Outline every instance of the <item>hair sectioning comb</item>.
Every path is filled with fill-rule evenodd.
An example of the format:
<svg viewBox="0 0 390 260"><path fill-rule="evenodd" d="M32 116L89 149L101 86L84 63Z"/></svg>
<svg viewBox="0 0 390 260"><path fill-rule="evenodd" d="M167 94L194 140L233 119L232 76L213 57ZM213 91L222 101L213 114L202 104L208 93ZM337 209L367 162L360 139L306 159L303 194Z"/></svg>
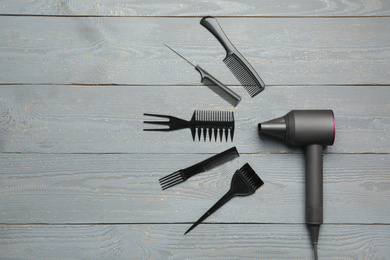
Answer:
<svg viewBox="0 0 390 260"><path fill-rule="evenodd" d="M236 196L247 196L253 194L258 188L264 184L264 183L247 162L243 167L236 171L232 178L230 190L213 206L197 221L184 233L186 234L189 232L209 216L231 199Z"/></svg>
<svg viewBox="0 0 390 260"><path fill-rule="evenodd" d="M217 94L219 95L233 106L237 106L241 99L241 97L218 80L198 65L193 64L165 43L166 48L167 47L187 62L191 65L200 73L201 77L201 82L205 84L205 81L209 81L219 88L218 89L210 88L212 90Z"/></svg>
<svg viewBox="0 0 390 260"><path fill-rule="evenodd" d="M231 148L211 157L203 161L191 166L184 169L179 170L160 179L159 180L162 189L164 190L171 187L176 185L185 181L191 177L197 174L214 168L234 159L239 156L239 154L235 146Z"/></svg>
<svg viewBox="0 0 390 260"><path fill-rule="evenodd" d="M208 135L210 142L214 131L214 138L216 142L219 133L220 139L221 142L224 134L227 142L230 131L230 135L231 141L233 141L234 129L234 116L233 112L227 111L211 111L195 110L190 121L187 121L176 117L165 115L153 114L149 114L145 113L144 116L152 116L169 119L169 121L144 121L144 123L151 124L164 125L169 126L168 128L144 129L144 131L172 131L186 128L190 128L192 135L194 141L197 131L198 139L199 141L203 135L204 142L206 140Z"/></svg>
<svg viewBox="0 0 390 260"><path fill-rule="evenodd" d="M212 33L219 41L225 49L227 53L226 57L223 61L235 76L245 88L252 98L259 93L265 88L265 84L257 73L254 69L238 50L235 48L226 35L215 18L210 16L202 17L202 19L199 23Z"/></svg>

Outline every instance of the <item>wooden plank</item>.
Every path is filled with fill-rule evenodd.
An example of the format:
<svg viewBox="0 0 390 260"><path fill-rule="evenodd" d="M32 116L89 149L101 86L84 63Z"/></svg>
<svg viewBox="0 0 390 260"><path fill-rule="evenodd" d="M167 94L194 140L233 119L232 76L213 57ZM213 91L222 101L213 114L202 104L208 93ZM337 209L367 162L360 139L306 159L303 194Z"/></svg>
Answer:
<svg viewBox="0 0 390 260"><path fill-rule="evenodd" d="M2 0L0 11L1 14L35 15L71 15L84 16L93 15L116 16L202 16L206 15L231 16L367 16L390 15L390 7L389 2L385 0L369 1L345 1L337 0L330 2L323 0L298 0L293 2L286 0L269 1L243 0L238 2L230 0L224 1L192 1L188 0L163 2L159 1L149 1L146 3L133 0L118 0L116 1L108 0L96 2L91 0L86 1L64 0L37 0L33 1L19 0Z"/></svg>
<svg viewBox="0 0 390 260"><path fill-rule="evenodd" d="M172 18L58 17L38 17L2 16L0 20L0 62L0 83L47 84L108 84L199 85L200 76L196 71L163 45L164 42L170 44L190 60L199 64L226 84L233 85L239 83L224 64L225 51L215 38L206 29L199 25L200 18ZM390 18L366 18L362 19L326 18L277 18L273 19L261 18L220 18L219 22L231 40L259 73L267 85L380 84L390 84L390 57L389 52L390 32Z"/></svg>
<svg viewBox="0 0 390 260"><path fill-rule="evenodd" d="M387 86L354 87L350 86L331 87L333 86L274 87L270 86L255 98L250 98L242 87L233 87L244 98L235 109L204 86L134 86L130 87L118 86L95 87L91 86L4 86L0 87L0 148L0 152L77 153L191 153L218 152L234 144L243 153L302 153L300 148L288 146L282 142L265 137L259 138L257 131L257 124L264 121L284 115L292 109L334 109L336 117L336 143L327 149L326 153L390 153L390 141L388 137L390 102L390 93ZM205 110L230 110L235 112L235 133L234 142L194 142L188 129L167 133L142 131L149 125L143 124L143 120L150 120L142 113L158 113L170 115L189 120L196 109Z"/></svg>
<svg viewBox="0 0 390 260"><path fill-rule="evenodd" d="M202 225L184 237L183 234L187 225L90 225L72 226L64 225L0 226L0 253L3 258L44 258L67 259L71 258L100 259L184 259L188 258L217 259L241 259L245 258L270 259L292 258L297 259L313 259L313 254L305 225L260 225L223 225ZM390 238L390 226L386 225L322 225L318 248L320 258L333 259L386 259L390 254L389 242Z"/></svg>
<svg viewBox="0 0 390 260"><path fill-rule="evenodd" d="M181 184L164 191L159 186L158 179L177 170L194 164L211 156L210 154L180 154L86 155L0 154L0 198L1 204L0 223L165 223L194 222L229 189L231 178L235 170L247 162L253 167L266 184L253 195L243 198L235 198L210 217L206 222L304 223L304 157L298 154L242 155L237 159L205 173L200 174ZM389 155L350 154L324 155L324 223L390 223L390 175L388 170L390 165Z"/></svg>

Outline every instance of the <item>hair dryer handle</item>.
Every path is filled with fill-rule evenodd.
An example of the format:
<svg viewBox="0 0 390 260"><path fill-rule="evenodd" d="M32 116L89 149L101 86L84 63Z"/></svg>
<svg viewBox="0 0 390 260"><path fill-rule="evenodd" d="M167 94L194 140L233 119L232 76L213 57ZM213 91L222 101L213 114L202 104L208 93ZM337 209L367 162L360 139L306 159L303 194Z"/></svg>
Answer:
<svg viewBox="0 0 390 260"><path fill-rule="evenodd" d="M323 223L323 157L323 146L318 144L312 144L306 147L306 223L309 225L319 225Z"/></svg>

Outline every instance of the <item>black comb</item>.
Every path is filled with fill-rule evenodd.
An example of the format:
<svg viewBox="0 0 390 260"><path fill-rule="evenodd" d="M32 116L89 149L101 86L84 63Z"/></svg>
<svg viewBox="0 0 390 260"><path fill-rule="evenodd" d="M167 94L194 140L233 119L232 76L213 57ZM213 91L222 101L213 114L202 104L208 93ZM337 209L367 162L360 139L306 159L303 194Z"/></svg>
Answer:
<svg viewBox="0 0 390 260"><path fill-rule="evenodd" d="M165 118L169 119L169 121L144 121L144 123L162 125L170 126L168 128L144 129L144 131L172 131L186 128L190 128L192 135L194 141L196 136L197 135L199 141L202 136L205 142L207 138L211 141L213 135L216 142L218 134L221 142L224 134L227 142L230 131L230 135L231 141L233 141L234 131L234 116L233 112L227 111L211 111L195 110L190 121L187 121L176 117L165 115L153 114L149 114L145 113L144 115Z"/></svg>
<svg viewBox="0 0 390 260"><path fill-rule="evenodd" d="M202 17L202 19L199 23L212 33L219 41L225 49L227 54L223 61L235 76L245 88L252 98L259 93L265 88L265 84L257 73L247 60L243 56L233 45L228 38L220 26L218 22L215 18L210 16Z"/></svg>
<svg viewBox="0 0 390 260"><path fill-rule="evenodd" d="M185 181L191 177L197 174L214 168L220 165L234 159L239 156L239 154L235 146L231 148L211 157L203 161L191 166L184 169L179 170L160 179L159 180L162 189L164 190Z"/></svg>
<svg viewBox="0 0 390 260"><path fill-rule="evenodd" d="M232 178L230 190L213 206L196 222L184 233L186 234L189 232L209 216L231 199L236 196L247 196L252 194L260 187L264 184L264 183L247 162L243 167L236 171Z"/></svg>
<svg viewBox="0 0 390 260"><path fill-rule="evenodd" d="M198 65L195 65L185 58L180 54L172 48L166 44L164 45L167 47L187 62L191 65L200 73L201 77L201 82L205 83L208 81L210 82L218 88L209 88L228 102L234 106L237 106L241 99L241 97L236 93L230 89L217 79Z"/></svg>

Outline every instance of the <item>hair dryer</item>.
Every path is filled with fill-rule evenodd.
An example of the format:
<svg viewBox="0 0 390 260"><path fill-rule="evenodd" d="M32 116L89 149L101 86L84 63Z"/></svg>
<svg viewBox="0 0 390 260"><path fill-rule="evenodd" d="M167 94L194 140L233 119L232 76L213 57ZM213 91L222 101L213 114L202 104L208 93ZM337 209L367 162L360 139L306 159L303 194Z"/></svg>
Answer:
<svg viewBox="0 0 390 260"><path fill-rule="evenodd" d="M324 146L333 145L335 137L335 118L332 110L293 110L283 117L278 118L262 123L258 124L258 129L260 134L264 133L273 136L283 139L293 145L305 146L306 148L306 204L306 222L308 226L312 243L314 248L315 257L317 260L317 245L320 226L323 222L323 164L322 155Z"/></svg>

